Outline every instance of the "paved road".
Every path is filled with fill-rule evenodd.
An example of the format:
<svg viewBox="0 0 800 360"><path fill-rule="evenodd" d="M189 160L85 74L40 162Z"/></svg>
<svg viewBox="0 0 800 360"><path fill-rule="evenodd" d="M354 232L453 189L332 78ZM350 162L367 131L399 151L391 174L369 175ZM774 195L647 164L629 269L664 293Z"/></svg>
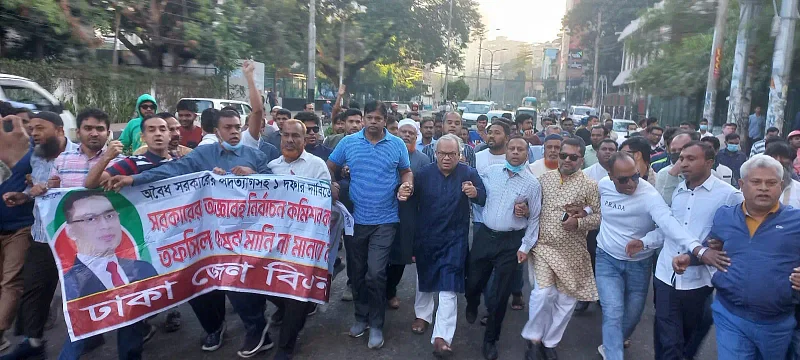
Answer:
<svg viewBox="0 0 800 360"><path fill-rule="evenodd" d="M394 311L387 311L386 346L377 352L366 348L367 336L355 340L346 335L353 316L352 303L339 301L346 280L343 274L334 281L331 303L321 307L318 313L310 318L302 335L296 359L357 360L400 359L431 359L430 329L426 335L418 336L411 333L410 325L414 318L413 305L415 266L408 266L400 285L401 309ZM237 359L235 353L242 341L243 327L235 313L228 309L228 331L223 347L211 354L200 351L202 331L190 307L184 304L180 309L183 315L183 328L177 332L168 334L160 332L145 347L144 358L149 359L169 360L176 359ZM601 341L600 325L601 317L600 309L594 305L584 314L574 316L558 349L561 359L600 359L596 350ZM478 325L468 325L463 317L466 300L459 296L459 317L453 347L457 359L472 360L482 360L480 347L484 328ZM525 343L519 334L527 318L527 311L513 311L509 309L499 345L500 359L520 359L523 355ZM632 339L633 345L626 352L626 358L640 360L653 358L652 332L653 314L652 300L649 300L641 322ZM65 337L65 327L61 321L56 328L47 332L48 344L48 353L54 360ZM116 333L106 335L107 344L90 355L91 360L116 359ZM698 360L716 359L713 333L708 339ZM256 359L272 359L275 349L260 355ZM269 330L273 339L277 338L278 329L274 328ZM153 323L158 324L164 320L162 316L155 319ZM268 314L275 309L270 306Z"/></svg>

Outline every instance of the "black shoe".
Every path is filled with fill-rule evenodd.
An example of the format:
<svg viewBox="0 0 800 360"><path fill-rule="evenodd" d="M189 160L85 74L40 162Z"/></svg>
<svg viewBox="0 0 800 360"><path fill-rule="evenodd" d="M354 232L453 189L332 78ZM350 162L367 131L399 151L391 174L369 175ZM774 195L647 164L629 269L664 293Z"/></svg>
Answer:
<svg viewBox="0 0 800 360"><path fill-rule="evenodd" d="M466 316L466 321L470 324L474 324L477 318L477 306L473 308L468 304L467 308L466 309L466 313L465 318Z"/></svg>
<svg viewBox="0 0 800 360"><path fill-rule="evenodd" d="M543 355L544 355L544 359L549 360L558 360L558 356L556 352L555 348L550 348L543 346L541 346L541 350Z"/></svg>
<svg viewBox="0 0 800 360"><path fill-rule="evenodd" d="M488 316L483 316L480 320L480 322L481 326L487 326L488 320Z"/></svg>
<svg viewBox="0 0 800 360"><path fill-rule="evenodd" d="M499 357L496 345L494 342L484 342L483 345L482 349L482 353L485 359L488 360L495 360Z"/></svg>
<svg viewBox="0 0 800 360"><path fill-rule="evenodd" d="M279 310L276 310L270 317L270 321L272 325L274 325L278 326L282 325L284 314L284 313Z"/></svg>
<svg viewBox="0 0 800 360"><path fill-rule="evenodd" d="M270 350L274 345L268 334L268 326L265 326L260 332L248 333L245 336L244 342L237 354L239 357L246 358L252 357L263 351Z"/></svg>
<svg viewBox="0 0 800 360"><path fill-rule="evenodd" d="M150 341L156 333L157 330L155 326L147 323L143 323L145 333L142 339L142 343L144 344Z"/></svg>
<svg viewBox="0 0 800 360"><path fill-rule="evenodd" d="M167 313L164 325L164 331L168 333L178 331L181 327L181 313L177 310Z"/></svg>
<svg viewBox="0 0 800 360"><path fill-rule="evenodd" d="M307 313L307 317L309 317L317 313L317 308L318 308L317 304L315 304L311 303L313 304L308 304Z"/></svg>
<svg viewBox="0 0 800 360"><path fill-rule="evenodd" d="M212 333L208 334L202 343L201 349L204 351L211 352L216 350L220 348L222 344L225 331L226 331L226 323L223 323L220 329Z"/></svg>
<svg viewBox="0 0 800 360"><path fill-rule="evenodd" d="M527 349L525 353L525 360L538 360L542 358L540 356L541 354L542 343L533 343L529 341L528 342Z"/></svg>
<svg viewBox="0 0 800 360"><path fill-rule="evenodd" d="M82 355L85 355L106 344L103 335L96 335L86 339L83 348Z"/></svg>
<svg viewBox="0 0 800 360"><path fill-rule="evenodd" d="M42 360L46 359L46 341L42 341L41 345L37 347L31 345L28 338L20 343L9 353L0 357L0 360Z"/></svg>
<svg viewBox="0 0 800 360"><path fill-rule="evenodd" d="M579 301L581 302L578 302L574 311L575 314L580 314L584 312L588 309L590 302L583 301Z"/></svg>

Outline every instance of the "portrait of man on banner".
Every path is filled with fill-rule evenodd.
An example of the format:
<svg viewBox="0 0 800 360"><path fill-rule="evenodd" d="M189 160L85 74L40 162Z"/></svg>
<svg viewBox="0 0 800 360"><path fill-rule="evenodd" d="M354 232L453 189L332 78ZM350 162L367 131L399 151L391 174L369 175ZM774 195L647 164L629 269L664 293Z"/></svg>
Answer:
<svg viewBox="0 0 800 360"><path fill-rule="evenodd" d="M67 194L62 202L65 224L63 233L71 240L75 255L70 264L66 264L62 256L62 268L65 272L63 278L65 295L68 301L119 287L158 275L157 271L149 262L137 259L136 252L132 251L133 244L130 236L123 227L119 212L104 192L92 190L74 191ZM67 247L59 243L62 237L56 243L57 249ZM130 251L119 251L126 248ZM63 256L63 250L58 252ZM123 240L127 243L122 246Z"/></svg>

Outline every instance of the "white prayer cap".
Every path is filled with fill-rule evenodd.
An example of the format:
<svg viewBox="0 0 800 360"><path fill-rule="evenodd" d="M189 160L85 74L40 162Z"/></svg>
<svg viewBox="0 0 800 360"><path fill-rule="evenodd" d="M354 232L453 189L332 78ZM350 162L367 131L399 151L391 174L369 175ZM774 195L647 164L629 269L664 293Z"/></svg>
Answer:
<svg viewBox="0 0 800 360"><path fill-rule="evenodd" d="M409 125L413 126L416 130L419 130L419 124L415 121L411 119L403 119L405 120L401 120L398 124L398 129L403 127L404 126Z"/></svg>

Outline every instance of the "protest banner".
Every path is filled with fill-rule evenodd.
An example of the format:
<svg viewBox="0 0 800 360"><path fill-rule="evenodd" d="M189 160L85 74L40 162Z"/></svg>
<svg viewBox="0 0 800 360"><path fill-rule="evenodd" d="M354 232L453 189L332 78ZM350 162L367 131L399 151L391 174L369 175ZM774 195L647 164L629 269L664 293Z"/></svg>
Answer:
<svg viewBox="0 0 800 360"><path fill-rule="evenodd" d="M336 253L330 247L329 225L332 221L330 184L326 181L290 176L268 175L238 176L219 176L209 172L201 172L125 189L119 193L83 189L52 189L44 196L37 199L37 212L47 226L48 240L60 271L66 324L72 341L82 339L134 323L207 292L221 290L257 293L320 303L326 302L329 296L329 261Z"/></svg>

